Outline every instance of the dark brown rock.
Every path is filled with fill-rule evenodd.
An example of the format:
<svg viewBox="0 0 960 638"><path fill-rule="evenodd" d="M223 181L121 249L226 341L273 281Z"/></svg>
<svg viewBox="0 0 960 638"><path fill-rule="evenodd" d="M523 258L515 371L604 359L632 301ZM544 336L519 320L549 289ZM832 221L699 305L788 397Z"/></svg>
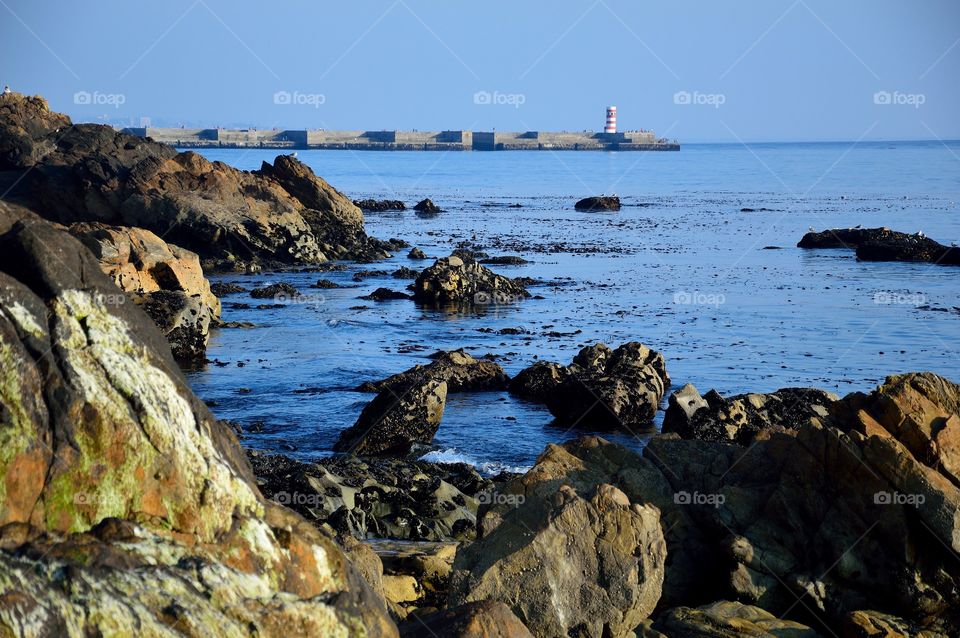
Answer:
<svg viewBox="0 0 960 638"><path fill-rule="evenodd" d="M608 211L619 211L621 207L620 198L613 196L595 196L582 199L576 202L575 207L577 210L589 212Z"/></svg>
<svg viewBox="0 0 960 638"><path fill-rule="evenodd" d="M444 259L439 259L430 267L421 272L414 284L414 298L421 303L440 305L454 305L463 304L475 306L488 306L512 303L530 297L529 293L521 282L497 274L474 261L464 261L461 257L452 256Z"/></svg>
<svg viewBox="0 0 960 638"><path fill-rule="evenodd" d="M447 382L428 379L418 380L403 386L393 386L385 388L365 407L357 421L353 426L342 432L334 447L335 451L371 456L408 454L415 443L426 444L431 442L439 426L445 405L447 390Z"/></svg>
<svg viewBox="0 0 960 638"><path fill-rule="evenodd" d="M479 601L440 611L424 616L418 615L401 626L401 638L433 638L440 636L451 638L530 638L534 636L513 613L507 605L494 601Z"/></svg>
<svg viewBox="0 0 960 638"><path fill-rule="evenodd" d="M506 388L509 378L498 363L483 359L476 359L461 349L447 352L441 351L431 355L432 362L427 365L417 365L407 370L377 382L366 382L357 389L363 392L380 392L390 387L397 392L414 381L423 382L429 379L446 382L448 393L500 390Z"/></svg>

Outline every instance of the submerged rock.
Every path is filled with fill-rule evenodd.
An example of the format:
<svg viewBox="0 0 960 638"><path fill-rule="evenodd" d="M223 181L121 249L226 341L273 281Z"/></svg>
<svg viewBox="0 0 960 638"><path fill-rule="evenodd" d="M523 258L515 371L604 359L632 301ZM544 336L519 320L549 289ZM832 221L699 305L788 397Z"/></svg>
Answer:
<svg viewBox="0 0 960 638"><path fill-rule="evenodd" d="M428 380L446 381L448 393L499 390L506 388L509 378L498 363L483 359L476 359L461 349L447 352L441 351L431 355L432 362L426 366L418 364L407 370L377 382L366 382L357 388L360 392L380 392L389 388L399 393L405 387L414 382L424 382Z"/></svg>
<svg viewBox="0 0 960 638"><path fill-rule="evenodd" d="M654 610L661 594L667 551L656 506L632 504L624 493L611 485L598 485L593 494L580 495L570 486L561 486L549 499L533 499L507 512L498 527L457 552L450 583L450 605L487 600L503 601L536 636L566 636L627 637Z"/></svg>
<svg viewBox="0 0 960 638"><path fill-rule="evenodd" d="M31 635L168 635L175 624L197 635L214 631L227 635L288 636L292 626L319 635L343 635L359 630L378 636L396 636L382 601L371 591L334 542L294 513L262 497L232 431L217 421L190 390L157 326L134 304L110 303L120 293L91 253L78 240L31 215L0 205L0 357L5 381L0 385L0 428L4 441L0 470L0 635L21 635L27 621Z"/></svg>
<svg viewBox="0 0 960 638"><path fill-rule="evenodd" d="M479 306L507 304L529 297L529 293L521 282L497 274L474 261L464 261L461 257L452 256L447 258L439 259L430 267L421 272L414 284L414 297L418 302L438 305L465 304Z"/></svg>
<svg viewBox="0 0 960 638"><path fill-rule="evenodd" d="M335 451L367 456L408 454L415 443L426 444L431 442L439 426L445 406L447 391L447 382L427 378L413 380L404 386L387 386L364 408L355 424L342 432L334 447Z"/></svg>
<svg viewBox="0 0 960 638"><path fill-rule="evenodd" d="M87 221L146 228L174 244L196 252L207 265L220 269L243 269L251 264L317 263L332 258L372 259L388 256L387 245L366 236L362 212L352 202L291 155L279 155L272 165L265 162L259 171L240 171L220 162L211 162L194 152L179 153L171 147L147 139L120 133L111 127L92 124L71 124L68 117L50 112L46 101L15 94L5 95L0 106L0 150L0 170L17 172L23 177L11 195L46 218L65 224Z"/></svg>
<svg viewBox="0 0 960 638"><path fill-rule="evenodd" d="M662 433L676 432L680 437L708 441L729 441L748 446L760 431L775 429L797 429L805 424L822 425L828 415L831 404L839 399L836 395L815 388L785 388L769 394L744 394L725 398L715 391L708 392L705 397L701 397L694 385L688 384L670 396L662 427Z"/></svg>
<svg viewBox="0 0 960 638"><path fill-rule="evenodd" d="M613 350L604 344L585 347L578 353L569 367L549 362L539 362L521 372L510 386L511 392L525 398L544 402L555 417L562 424L604 429L650 425L670 381L662 355L637 342L629 342Z"/></svg>
<svg viewBox="0 0 960 638"><path fill-rule="evenodd" d="M619 211L621 208L621 203L619 198L614 196L594 196L582 199L576 202L575 207L576 210L591 212L602 211Z"/></svg>

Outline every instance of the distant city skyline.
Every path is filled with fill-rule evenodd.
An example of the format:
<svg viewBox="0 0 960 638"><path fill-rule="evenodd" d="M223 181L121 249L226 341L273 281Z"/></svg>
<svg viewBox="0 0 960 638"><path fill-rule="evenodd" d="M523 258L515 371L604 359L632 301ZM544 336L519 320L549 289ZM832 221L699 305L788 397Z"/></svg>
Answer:
<svg viewBox="0 0 960 638"><path fill-rule="evenodd" d="M606 106L617 105L620 130L653 129L659 137L718 142L960 139L960 3L947 0L912 3L904 1L746 0L740 2L638 3L621 0L509 3L500 0L470 5L414 0L376 0L343 7L299 0L272 6L223 0L173 0L163 3L63 3L1 0L0 82L24 93L44 95L53 108L81 121L160 126L369 130L602 131Z"/></svg>

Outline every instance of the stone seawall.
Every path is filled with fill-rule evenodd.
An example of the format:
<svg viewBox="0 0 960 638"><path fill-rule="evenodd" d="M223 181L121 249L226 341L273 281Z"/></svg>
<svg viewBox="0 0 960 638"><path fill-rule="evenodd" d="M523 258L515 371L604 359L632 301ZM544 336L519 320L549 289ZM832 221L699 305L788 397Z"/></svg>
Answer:
<svg viewBox="0 0 960 638"><path fill-rule="evenodd" d="M199 129L142 127L122 129L127 133L136 135L181 148L252 148L300 149L385 150L491 150L601 150L610 151L679 150L679 143L656 138L652 131L630 131L618 133L569 132L489 132L458 130L433 132L409 131L349 131L260 129Z"/></svg>

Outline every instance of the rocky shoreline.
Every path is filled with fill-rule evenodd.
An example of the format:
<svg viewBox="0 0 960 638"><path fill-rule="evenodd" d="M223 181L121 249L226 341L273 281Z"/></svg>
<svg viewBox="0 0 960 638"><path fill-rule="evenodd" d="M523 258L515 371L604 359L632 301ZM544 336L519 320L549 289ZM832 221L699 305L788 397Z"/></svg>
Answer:
<svg viewBox="0 0 960 638"><path fill-rule="evenodd" d="M331 259L377 260L408 245L367 236L360 208L290 155L249 173L97 125L75 125L37 99L13 94L0 98L0 178L16 187L0 208L0 433L0 635L56 635L461 636L595 636L599 638L726 636L953 636L960 621L960 385L933 373L893 374L878 389L841 397L809 387L731 396L671 385L668 356L637 342L587 345L568 365L538 360L511 379L494 359L457 350L436 352L427 363L359 387L373 397L334 448L341 454L308 462L242 448L231 426L216 419L188 387L179 366L203 360L209 331L221 322L220 294L243 292L269 305L303 296L290 286L210 286L203 273L295 267L323 269ZM565 429L648 430L666 398L662 430L639 452L590 436L548 446L527 473L484 477L469 465L429 463L416 458L437 432L449 393L511 393L545 405ZM480 263L488 257L466 246L425 268L401 273L418 304L454 308L530 299L529 281L502 276ZM801 248L855 247L859 258L955 263L956 249L886 229L836 229L803 237ZM397 210L397 201L357 201L369 210ZM427 199L422 214L443 214Z"/></svg>

